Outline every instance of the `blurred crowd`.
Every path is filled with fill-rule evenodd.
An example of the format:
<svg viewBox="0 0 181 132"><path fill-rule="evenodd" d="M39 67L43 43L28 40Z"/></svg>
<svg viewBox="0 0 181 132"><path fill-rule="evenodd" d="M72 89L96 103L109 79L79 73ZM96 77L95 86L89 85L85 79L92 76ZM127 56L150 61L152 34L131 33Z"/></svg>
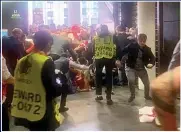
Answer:
<svg viewBox="0 0 181 132"><path fill-rule="evenodd" d="M168 100L168 103L163 103L165 98L160 87L161 79L166 79L163 74L163 78L158 78L151 83L152 95L150 95L150 84L148 74L146 69L152 69L155 64L155 57L147 43L147 35L143 33L139 34L137 33L137 29L133 27L129 28L122 25L117 26L114 34L109 32L108 26L104 25L93 25L89 27L84 27L77 25L70 27L64 25L56 27L53 23L52 25L42 25L38 26L32 25L29 28L29 34L25 35L21 29L17 28L13 29L11 36L6 36L2 38L3 72L3 130L9 130L9 111L11 108L11 114L15 119L15 124L26 127L31 130L54 130L62 123L64 118L60 113L70 110L66 106L67 95L76 93L90 91L95 89L96 93L95 101L99 101L103 100L102 87L106 87L105 93L108 106L113 104L112 96L114 93L113 86L128 86L130 90L130 95L128 102L133 102L136 96L135 89L138 83L138 76L144 84L144 98L147 100L153 100L161 122L163 125L164 129L175 130L175 124L176 120L173 116L174 110L172 103L174 103L174 98ZM170 116L173 122L174 127L167 127L168 122L160 116L164 109L170 109L167 112L165 116ZM169 65L174 69L173 72L179 71L178 66L178 58L175 66ZM175 85L170 87L176 87L175 94L179 91L178 78ZM31 113L31 108L26 105L33 107L37 105L39 109ZM171 98L170 93L166 95ZM35 102L29 100L34 99L35 97ZM175 74L176 78L180 75ZM171 64L175 63L174 59ZM42 99L38 101L38 97ZM17 107L13 104L17 103ZM171 115L168 114L170 111ZM162 80L162 85L164 81Z"/></svg>

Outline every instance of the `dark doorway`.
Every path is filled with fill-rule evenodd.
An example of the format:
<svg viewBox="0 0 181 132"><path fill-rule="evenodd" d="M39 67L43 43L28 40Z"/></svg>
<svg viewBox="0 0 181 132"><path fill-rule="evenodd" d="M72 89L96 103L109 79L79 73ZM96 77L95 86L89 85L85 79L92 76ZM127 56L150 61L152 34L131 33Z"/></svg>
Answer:
<svg viewBox="0 0 181 132"><path fill-rule="evenodd" d="M174 49L176 45L180 38L180 3L178 2L160 2L159 4L159 8L160 30L160 66L159 70L160 68L159 74L163 73L163 72L167 71L169 63L170 63L171 57Z"/></svg>

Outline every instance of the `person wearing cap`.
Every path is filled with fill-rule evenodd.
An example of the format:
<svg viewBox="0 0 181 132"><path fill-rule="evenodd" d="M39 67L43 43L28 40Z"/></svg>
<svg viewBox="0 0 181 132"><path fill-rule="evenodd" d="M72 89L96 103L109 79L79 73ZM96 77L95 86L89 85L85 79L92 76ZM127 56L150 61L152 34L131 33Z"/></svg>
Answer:
<svg viewBox="0 0 181 132"><path fill-rule="evenodd" d="M93 42L93 51L95 59L96 71L96 94L97 96L95 100L98 101L103 100L102 93L102 71L104 66L105 66L106 72L107 88L106 92L107 104L112 106L113 102L111 98L112 86L112 72L114 59L116 52L116 46L113 41L113 35L110 34L108 29L107 25L101 25L100 28L100 30L97 30L98 32L96 36L94 37Z"/></svg>
<svg viewBox="0 0 181 132"><path fill-rule="evenodd" d="M32 131L48 131L55 130L62 122L64 118L59 112L59 107L60 107L58 103L56 103L55 98L60 96L62 94L67 92L68 87L64 80L57 80L57 77L55 73L55 69L54 62L46 55L50 50L53 43L52 36L48 32L44 31L39 31L35 33L33 40L34 42L34 50L29 54L19 60L15 70L14 79L15 77L15 84L12 105L11 114L15 119L15 125L19 126L23 126L27 128Z"/></svg>

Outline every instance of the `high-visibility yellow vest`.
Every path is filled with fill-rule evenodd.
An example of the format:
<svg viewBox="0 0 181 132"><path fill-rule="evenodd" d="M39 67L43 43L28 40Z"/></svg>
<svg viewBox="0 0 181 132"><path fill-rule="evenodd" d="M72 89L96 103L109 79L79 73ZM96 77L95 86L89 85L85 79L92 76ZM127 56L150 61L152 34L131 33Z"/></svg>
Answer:
<svg viewBox="0 0 181 132"><path fill-rule="evenodd" d="M116 52L116 46L113 42L113 37L111 36L106 36L105 38L101 38L97 36L95 38L94 36L95 46L95 59L99 59L104 58L110 59L113 58Z"/></svg>
<svg viewBox="0 0 181 132"><path fill-rule="evenodd" d="M42 82L41 75L42 70L43 66L47 59L50 59L46 56L42 55L38 53L33 53L31 54L26 56L19 60L15 70L15 82L13 98L12 105L11 113L13 117L28 119L26 120L33 121L37 121L41 120L44 116L46 112L46 94L45 89ZM58 120L57 121L62 123L62 120L65 118L61 116L61 115L56 109L57 105L53 99L54 109L55 118Z"/></svg>

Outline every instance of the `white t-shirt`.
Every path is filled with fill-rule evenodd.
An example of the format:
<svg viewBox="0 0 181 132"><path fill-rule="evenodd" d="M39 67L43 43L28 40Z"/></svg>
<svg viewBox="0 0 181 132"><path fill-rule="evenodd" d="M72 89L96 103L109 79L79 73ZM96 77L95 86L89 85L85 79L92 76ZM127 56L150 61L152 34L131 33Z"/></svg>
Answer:
<svg viewBox="0 0 181 132"><path fill-rule="evenodd" d="M2 56L2 79L3 81L8 79L8 77L9 79L11 75L7 67L5 58Z"/></svg>

